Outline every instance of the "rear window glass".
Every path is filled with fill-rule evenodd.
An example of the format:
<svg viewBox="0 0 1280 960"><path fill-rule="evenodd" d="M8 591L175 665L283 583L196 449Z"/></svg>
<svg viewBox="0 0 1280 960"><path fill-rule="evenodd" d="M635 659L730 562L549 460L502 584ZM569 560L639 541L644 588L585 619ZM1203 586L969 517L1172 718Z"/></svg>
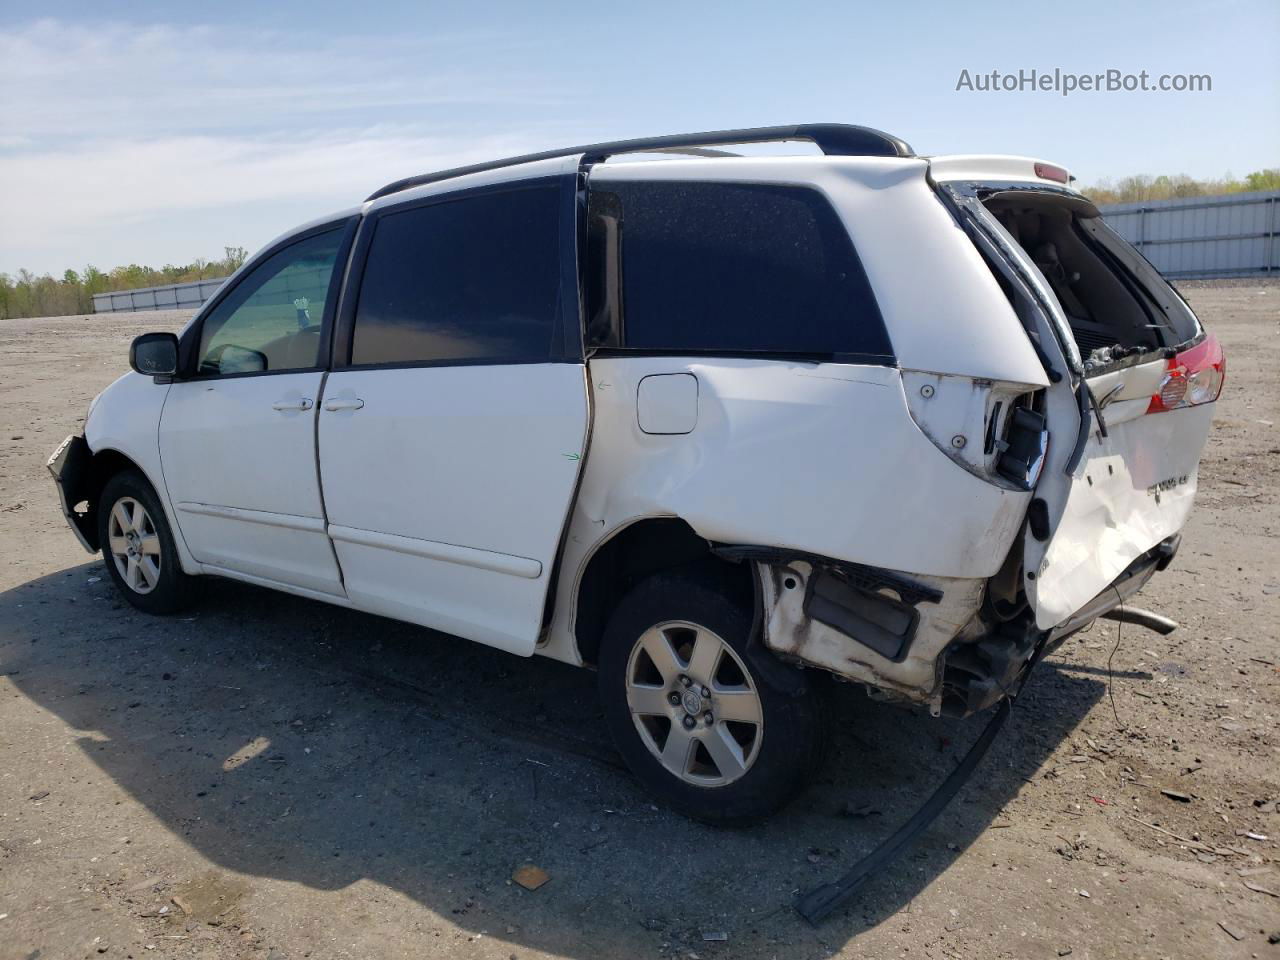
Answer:
<svg viewBox="0 0 1280 960"><path fill-rule="evenodd" d="M884 359L893 354L878 307L847 231L827 199L814 189L762 184L652 181L611 183L592 191L588 221L588 334L594 345L669 351L819 355L840 359Z"/></svg>
<svg viewBox="0 0 1280 960"><path fill-rule="evenodd" d="M352 364L361 365L386 363L539 361L550 359L557 330L560 288L559 237L559 186L548 185L459 198L381 216L374 232L360 288L354 326Z"/></svg>

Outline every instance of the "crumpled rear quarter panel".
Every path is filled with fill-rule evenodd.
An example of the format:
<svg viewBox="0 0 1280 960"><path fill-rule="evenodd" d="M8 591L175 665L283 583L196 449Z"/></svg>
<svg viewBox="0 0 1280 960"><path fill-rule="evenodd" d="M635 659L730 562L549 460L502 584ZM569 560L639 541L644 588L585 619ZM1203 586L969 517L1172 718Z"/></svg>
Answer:
<svg viewBox="0 0 1280 960"><path fill-rule="evenodd" d="M907 411L900 372L892 367L739 359L629 357L593 359L588 366L594 413L592 440L564 554L555 621L544 654L576 661L572 623L578 581L594 549L640 517L681 517L701 536L716 543L780 547L917 575L980 581L997 572L1020 526L1031 493L1000 488L963 470L922 434ZM636 398L640 380L649 374L690 372L698 381L696 425L688 434L654 436L639 430ZM876 664L913 687L923 679L917 664Z"/></svg>
<svg viewBox="0 0 1280 960"><path fill-rule="evenodd" d="M899 372L890 367L723 359L613 358L591 361L590 372L596 407L592 442L575 517L609 530L637 516L680 516L702 536L720 543L781 546L854 562L935 576L988 577L998 569L1021 522L1030 494L997 487L961 470L920 432L908 413ZM638 381L648 373L691 372L699 382L697 426L688 434L653 436L639 431L635 403Z"/></svg>

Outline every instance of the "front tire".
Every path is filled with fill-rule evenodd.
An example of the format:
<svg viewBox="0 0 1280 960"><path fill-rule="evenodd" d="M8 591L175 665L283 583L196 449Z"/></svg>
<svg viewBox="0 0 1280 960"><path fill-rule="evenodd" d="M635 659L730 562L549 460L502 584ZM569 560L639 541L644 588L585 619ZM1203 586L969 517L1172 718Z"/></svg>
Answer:
<svg viewBox="0 0 1280 960"><path fill-rule="evenodd" d="M98 500L98 530L103 558L109 575L126 600L138 609L154 614L171 614L186 608L194 599L195 579L181 570L173 534L154 490L142 474L134 470L127 470L116 474L107 481Z"/></svg>
<svg viewBox="0 0 1280 960"><path fill-rule="evenodd" d="M815 690L793 696L775 690L751 667L746 648L752 625L752 613L708 581L661 573L639 584L619 605L609 621L600 649L598 679L604 714L615 744L638 779L668 805L698 821L737 826L767 816L791 800L814 775L823 755L824 726Z"/></svg>

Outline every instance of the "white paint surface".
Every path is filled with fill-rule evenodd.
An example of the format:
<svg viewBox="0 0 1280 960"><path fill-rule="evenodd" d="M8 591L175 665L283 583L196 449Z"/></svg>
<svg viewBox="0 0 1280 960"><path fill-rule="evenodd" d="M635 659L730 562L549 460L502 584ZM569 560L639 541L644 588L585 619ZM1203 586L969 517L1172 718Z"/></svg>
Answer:
<svg viewBox="0 0 1280 960"><path fill-rule="evenodd" d="M532 653L541 628L544 600L586 442L588 414L582 365L550 363L339 370L329 375L319 419L320 469L330 530L351 600L363 609L419 623L525 655ZM363 400L360 409L328 410L330 399Z"/></svg>
<svg viewBox="0 0 1280 960"><path fill-rule="evenodd" d="M181 566L186 573L198 573L199 569L180 530L172 500L168 492L162 467L157 432L162 410L171 388L169 384L156 384L153 378L130 372L117 379L96 398L85 424L86 441L93 452L114 451L126 457L136 465L158 493L171 528L178 534L175 539Z"/></svg>
<svg viewBox="0 0 1280 960"><path fill-rule="evenodd" d="M179 382L171 385L159 427L159 445L169 497L177 507L178 523L196 561L328 594L343 595L340 575L323 528L323 514L315 462L315 406L322 375L317 371ZM306 399L313 402L309 410L275 408Z"/></svg>
<svg viewBox="0 0 1280 960"><path fill-rule="evenodd" d="M698 414L698 380L690 373L649 375L640 380L637 392L637 421L641 430L648 434L686 434L691 432L697 424Z"/></svg>

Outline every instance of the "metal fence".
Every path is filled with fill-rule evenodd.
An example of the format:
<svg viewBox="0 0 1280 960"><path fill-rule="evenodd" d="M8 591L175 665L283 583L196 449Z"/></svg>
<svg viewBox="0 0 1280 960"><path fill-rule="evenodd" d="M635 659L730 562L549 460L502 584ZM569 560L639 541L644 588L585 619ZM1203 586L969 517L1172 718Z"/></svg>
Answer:
<svg viewBox="0 0 1280 960"><path fill-rule="evenodd" d="M224 278L97 294L93 296L94 313L134 311L197 309L214 294L224 281Z"/></svg>
<svg viewBox="0 0 1280 960"><path fill-rule="evenodd" d="M1108 224L1141 251L1167 278L1178 279L1280 275L1280 191L1260 191L1216 196L1109 205L1099 207Z"/></svg>

